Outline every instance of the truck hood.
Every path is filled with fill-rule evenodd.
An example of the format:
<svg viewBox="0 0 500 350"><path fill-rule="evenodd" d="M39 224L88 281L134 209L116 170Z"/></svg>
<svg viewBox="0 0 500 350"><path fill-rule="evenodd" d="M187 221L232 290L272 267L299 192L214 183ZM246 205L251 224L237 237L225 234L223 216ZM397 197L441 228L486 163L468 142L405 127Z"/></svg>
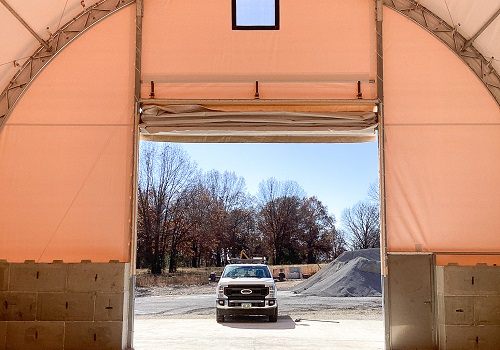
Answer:
<svg viewBox="0 0 500 350"><path fill-rule="evenodd" d="M231 278L225 277L227 278L222 278L219 280L219 284L226 285L250 284L253 285L264 284L268 285L270 284L274 284L274 282L273 278L259 278L249 277Z"/></svg>

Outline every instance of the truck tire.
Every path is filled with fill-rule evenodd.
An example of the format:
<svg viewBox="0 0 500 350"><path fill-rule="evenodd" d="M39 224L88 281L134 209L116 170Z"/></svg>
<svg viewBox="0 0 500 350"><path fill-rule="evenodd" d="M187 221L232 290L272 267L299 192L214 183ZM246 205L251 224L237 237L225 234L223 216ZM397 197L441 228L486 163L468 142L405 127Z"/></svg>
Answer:
<svg viewBox="0 0 500 350"><path fill-rule="evenodd" d="M274 314L269 316L269 321L272 322L277 322L278 316L278 310L276 307L275 312Z"/></svg>
<svg viewBox="0 0 500 350"><path fill-rule="evenodd" d="M224 321L224 315L221 315L219 312L219 310L216 310L216 319L217 323L223 323Z"/></svg>

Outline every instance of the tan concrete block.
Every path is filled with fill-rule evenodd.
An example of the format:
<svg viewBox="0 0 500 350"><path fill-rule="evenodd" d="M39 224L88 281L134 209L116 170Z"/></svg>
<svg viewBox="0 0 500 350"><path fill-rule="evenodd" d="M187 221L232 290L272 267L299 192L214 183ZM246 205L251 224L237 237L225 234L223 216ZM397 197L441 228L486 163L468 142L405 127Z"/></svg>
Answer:
<svg viewBox="0 0 500 350"><path fill-rule="evenodd" d="M445 328L445 347L442 349L457 350L468 350L477 348L475 327L468 326L447 325Z"/></svg>
<svg viewBox="0 0 500 350"><path fill-rule="evenodd" d="M2 261L1 263L0 261L0 291L7 291L8 289L8 287L10 264Z"/></svg>
<svg viewBox="0 0 500 350"><path fill-rule="evenodd" d="M34 321L36 314L36 293L10 292L0 292L0 321Z"/></svg>
<svg viewBox="0 0 500 350"><path fill-rule="evenodd" d="M63 349L64 341L64 322L7 322L6 350L38 350L42 349L47 350L57 349L58 350Z"/></svg>
<svg viewBox="0 0 500 350"><path fill-rule="evenodd" d="M39 293L38 297L37 320L44 321L94 321L95 293L80 293L68 292L66 293Z"/></svg>
<svg viewBox="0 0 500 350"><path fill-rule="evenodd" d="M444 290L446 295L500 295L500 266L444 266Z"/></svg>
<svg viewBox="0 0 500 350"><path fill-rule="evenodd" d="M475 297L474 301L474 305L475 325L496 325L500 326L500 296L481 296L479 297Z"/></svg>
<svg viewBox="0 0 500 350"><path fill-rule="evenodd" d="M125 268L125 263L73 263L68 265L68 276L67 287L69 291L76 291L85 292L89 291L106 292L124 292Z"/></svg>
<svg viewBox="0 0 500 350"><path fill-rule="evenodd" d="M123 321L124 317L124 303L128 301L124 301L124 293L98 293L96 297L95 312L95 321Z"/></svg>
<svg viewBox="0 0 500 350"><path fill-rule="evenodd" d="M446 346L440 349L459 350L482 349L500 349L500 326L457 326L451 325L446 327Z"/></svg>
<svg viewBox="0 0 500 350"><path fill-rule="evenodd" d="M479 349L500 349L500 325L488 325L484 326L478 326L476 327Z"/></svg>
<svg viewBox="0 0 500 350"><path fill-rule="evenodd" d="M444 291L445 295L475 295L473 280L474 275L472 267L464 266L444 266Z"/></svg>
<svg viewBox="0 0 500 350"><path fill-rule="evenodd" d="M44 263L12 263L10 266L10 276L9 291L65 291L67 268L67 264L57 263L58 264Z"/></svg>
<svg viewBox="0 0 500 350"><path fill-rule="evenodd" d="M445 324L450 325L474 325L474 297L467 297L447 296L444 297L445 309Z"/></svg>
<svg viewBox="0 0 500 350"><path fill-rule="evenodd" d="M122 344L122 332L123 326L122 322L66 322L66 328L64 350L71 350L92 349L109 350L113 350L122 349L124 344Z"/></svg>
<svg viewBox="0 0 500 350"><path fill-rule="evenodd" d="M0 350L5 350L6 344L6 332L7 322L3 321L0 321Z"/></svg>
<svg viewBox="0 0 500 350"><path fill-rule="evenodd" d="M474 268L475 286L475 290L478 295L495 295L500 296L500 266L477 266Z"/></svg>

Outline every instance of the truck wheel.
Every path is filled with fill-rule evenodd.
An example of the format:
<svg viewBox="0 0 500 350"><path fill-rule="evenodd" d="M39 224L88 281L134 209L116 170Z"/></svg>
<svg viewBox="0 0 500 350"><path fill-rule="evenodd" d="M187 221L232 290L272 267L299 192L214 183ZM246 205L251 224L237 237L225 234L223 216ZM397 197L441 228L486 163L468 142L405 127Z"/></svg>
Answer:
<svg viewBox="0 0 500 350"><path fill-rule="evenodd" d="M269 321L272 322L277 322L278 316L278 310L276 307L275 312L274 314L269 316Z"/></svg>
<svg viewBox="0 0 500 350"><path fill-rule="evenodd" d="M223 323L224 321L224 315L221 315L217 309L216 311L216 319L217 323Z"/></svg>

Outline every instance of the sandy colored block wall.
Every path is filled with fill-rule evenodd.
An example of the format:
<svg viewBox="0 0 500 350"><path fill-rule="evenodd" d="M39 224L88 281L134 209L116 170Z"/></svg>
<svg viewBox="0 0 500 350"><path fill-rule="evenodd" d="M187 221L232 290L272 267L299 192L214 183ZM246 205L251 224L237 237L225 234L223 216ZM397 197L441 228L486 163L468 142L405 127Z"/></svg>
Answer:
<svg viewBox="0 0 500 350"><path fill-rule="evenodd" d="M477 266L437 266L436 271L438 314L439 349L500 349L500 266L493 266L479 265Z"/></svg>
<svg viewBox="0 0 500 350"><path fill-rule="evenodd" d="M126 344L129 290L130 264L117 262L103 263L82 262L78 263L36 263L32 262L12 263L2 260L0 264L0 350L21 349L80 349L85 348L108 349L124 349Z"/></svg>

